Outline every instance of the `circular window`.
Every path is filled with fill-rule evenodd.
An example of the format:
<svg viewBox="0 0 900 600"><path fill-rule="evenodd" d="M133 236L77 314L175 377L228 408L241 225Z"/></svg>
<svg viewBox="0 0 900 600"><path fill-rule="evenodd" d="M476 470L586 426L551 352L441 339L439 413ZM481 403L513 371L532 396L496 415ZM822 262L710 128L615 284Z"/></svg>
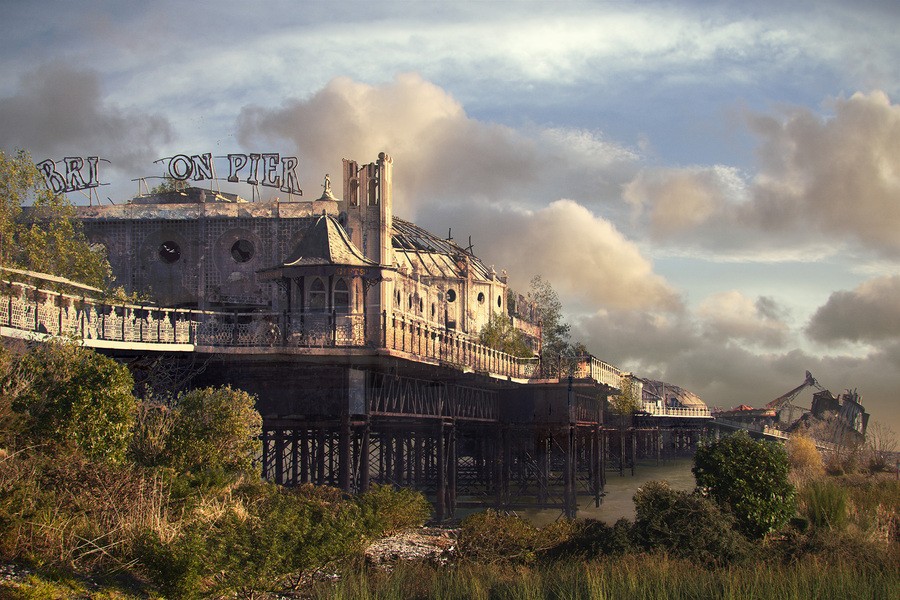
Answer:
<svg viewBox="0 0 900 600"><path fill-rule="evenodd" d="M448 302L454 302L456 298L456 291L451 289L447 291L446 298Z"/></svg>
<svg viewBox="0 0 900 600"><path fill-rule="evenodd" d="M159 246L158 251L159 257L164 263L171 264L177 262L181 256L181 250L179 245L173 241L165 241Z"/></svg>
<svg viewBox="0 0 900 600"><path fill-rule="evenodd" d="M479 304L483 304L485 300L485 296L483 292L479 292L477 296L477 300Z"/></svg>
<svg viewBox="0 0 900 600"><path fill-rule="evenodd" d="M231 257L238 263L244 263L250 261L254 254L254 245L248 240L244 239L240 239L233 244L231 248Z"/></svg>
<svg viewBox="0 0 900 600"><path fill-rule="evenodd" d="M502 296L500 295L498 295L497 300L497 306L500 308L502 308Z"/></svg>

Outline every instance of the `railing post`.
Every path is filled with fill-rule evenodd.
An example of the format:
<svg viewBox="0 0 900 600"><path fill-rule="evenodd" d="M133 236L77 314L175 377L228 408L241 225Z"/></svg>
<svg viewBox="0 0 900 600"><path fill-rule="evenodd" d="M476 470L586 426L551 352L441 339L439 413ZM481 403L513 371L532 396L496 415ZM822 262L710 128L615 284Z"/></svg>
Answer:
<svg viewBox="0 0 900 600"><path fill-rule="evenodd" d="M80 335L82 340L86 339L85 338L85 315L86 301L83 296L82 300L80 312L79 316L80 326Z"/></svg>
<svg viewBox="0 0 900 600"><path fill-rule="evenodd" d="M333 309L331 314L332 336L332 346L337 346L337 329L336 314L336 310Z"/></svg>
<svg viewBox="0 0 900 600"><path fill-rule="evenodd" d="M127 314L128 308L124 305L122 305L123 310L121 330L121 341L126 341L126 324Z"/></svg>

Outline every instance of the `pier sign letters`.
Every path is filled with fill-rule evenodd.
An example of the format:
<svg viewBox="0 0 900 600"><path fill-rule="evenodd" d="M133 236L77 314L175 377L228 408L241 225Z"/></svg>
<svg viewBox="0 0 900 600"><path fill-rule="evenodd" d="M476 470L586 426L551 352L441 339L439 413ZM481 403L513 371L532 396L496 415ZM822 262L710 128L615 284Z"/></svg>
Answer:
<svg viewBox="0 0 900 600"><path fill-rule="evenodd" d="M227 181L234 183L241 181L253 186L260 185L277 188L286 193L302 194L296 170L299 161L297 157L289 156L281 156L277 153L253 153L247 154L233 153L223 157L227 160L228 168ZM189 155L179 154L156 162L167 162L167 174L175 180L183 181L190 179L197 181L216 179L213 157L211 153Z"/></svg>
<svg viewBox="0 0 900 600"><path fill-rule="evenodd" d="M99 157L94 156L85 158L79 157L66 157L59 163L63 165L63 173L59 172L56 167L57 163L51 159L35 164L41 173L48 188L56 194L95 188L100 185L98 168L99 162Z"/></svg>
<svg viewBox="0 0 900 600"><path fill-rule="evenodd" d="M225 156L214 157L227 161L228 172L227 181L233 183L244 182L253 186L260 185L279 189L286 193L302 195L296 170L299 160L293 156L282 156L277 153L231 153ZM48 159L36 164L48 188L57 194L99 187L99 157L67 157L58 162ZM190 179L194 181L218 180L212 153L190 155L178 154L155 161L166 165L166 174L174 180L183 181Z"/></svg>

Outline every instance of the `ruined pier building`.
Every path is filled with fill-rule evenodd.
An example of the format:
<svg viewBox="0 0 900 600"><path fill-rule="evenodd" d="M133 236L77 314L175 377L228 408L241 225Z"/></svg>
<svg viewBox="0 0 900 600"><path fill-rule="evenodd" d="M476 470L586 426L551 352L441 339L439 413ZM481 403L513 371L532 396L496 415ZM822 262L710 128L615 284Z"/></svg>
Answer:
<svg viewBox="0 0 900 600"><path fill-rule="evenodd" d="M190 343L192 360L204 356L204 367L195 369L191 385L227 384L255 393L264 422L262 465L264 477L289 485L313 481L357 492L376 482L417 487L433 498L439 517L449 516L460 506L559 507L572 514L580 494L598 501L603 488L607 438L603 431L603 409L607 395L618 392L623 372L590 356L580 357L563 379L543 376L537 358L517 358L478 344L478 333L495 313L512 322L538 351L541 331L532 305L510 291L505 272L498 273L467 249L392 215L392 158L381 153L375 162L363 165L344 159L341 197L334 195L327 175L322 196L313 202L247 202L235 196L194 188L141 196L121 205L79 207L78 215L91 242L105 245L118 284L153 299L153 304L98 310L81 317L82 337L152 338L177 363L179 343ZM129 359L129 349L107 350Z"/></svg>

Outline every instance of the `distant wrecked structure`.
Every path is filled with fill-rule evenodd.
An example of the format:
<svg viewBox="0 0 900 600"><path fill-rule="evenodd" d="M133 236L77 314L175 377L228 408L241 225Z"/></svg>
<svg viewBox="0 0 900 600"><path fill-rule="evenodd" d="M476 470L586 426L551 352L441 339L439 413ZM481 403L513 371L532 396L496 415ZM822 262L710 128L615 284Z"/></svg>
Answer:
<svg viewBox="0 0 900 600"><path fill-rule="evenodd" d="M856 444L864 441L869 418L856 390L846 390L837 397L819 384L810 372L806 370L805 379L800 385L768 403L762 408L756 408L743 404L730 410L713 412L716 419L744 424L749 428L770 428L789 434L804 434L819 441L839 445ZM810 408L798 407L795 400L806 388L816 388Z"/></svg>

